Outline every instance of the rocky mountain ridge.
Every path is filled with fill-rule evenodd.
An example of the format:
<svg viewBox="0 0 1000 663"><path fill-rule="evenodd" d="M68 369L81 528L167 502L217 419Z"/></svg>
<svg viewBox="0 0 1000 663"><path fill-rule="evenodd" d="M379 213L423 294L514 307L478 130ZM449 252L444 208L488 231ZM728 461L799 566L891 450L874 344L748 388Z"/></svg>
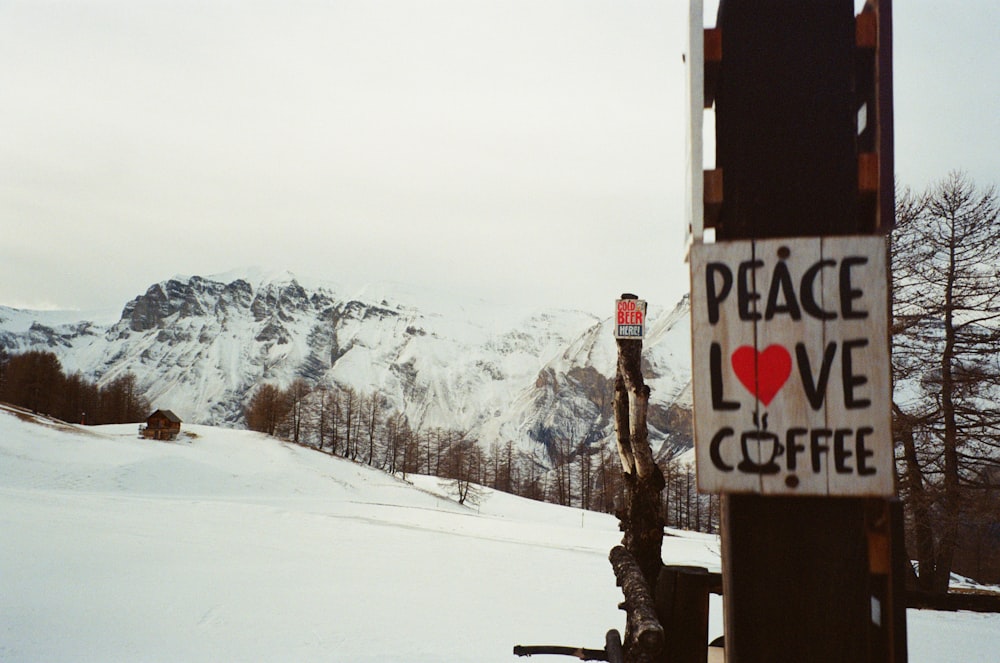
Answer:
<svg viewBox="0 0 1000 663"><path fill-rule="evenodd" d="M511 308L382 286L351 292L333 284L304 284L292 274L260 275L248 274L219 277L178 277L155 284L125 305L117 321L74 320L67 313L35 312L0 307L0 345L11 353L40 348L55 353L67 372L78 372L99 384L131 371L152 405L175 410L186 422L242 426L244 407L258 385L269 382L285 387L297 378L384 395L392 409L405 412L412 426L457 428L472 433L484 444L513 440L519 448L540 457L558 441L575 446L604 444L613 435L611 403L616 354L611 320L572 310ZM690 446L690 348L687 298L671 310L651 304L644 353L644 374L653 391L650 411L651 439L664 448Z"/></svg>

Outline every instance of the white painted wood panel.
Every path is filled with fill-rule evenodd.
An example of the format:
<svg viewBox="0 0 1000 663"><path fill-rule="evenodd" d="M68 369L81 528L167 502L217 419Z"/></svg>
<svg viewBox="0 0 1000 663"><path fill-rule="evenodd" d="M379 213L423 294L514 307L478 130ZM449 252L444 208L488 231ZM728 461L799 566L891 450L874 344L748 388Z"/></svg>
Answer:
<svg viewBox="0 0 1000 663"><path fill-rule="evenodd" d="M839 238L794 238L695 244L691 253L694 422L699 488L705 492L744 492L804 495L892 495L891 388L889 377L887 276L884 239L876 235Z"/></svg>

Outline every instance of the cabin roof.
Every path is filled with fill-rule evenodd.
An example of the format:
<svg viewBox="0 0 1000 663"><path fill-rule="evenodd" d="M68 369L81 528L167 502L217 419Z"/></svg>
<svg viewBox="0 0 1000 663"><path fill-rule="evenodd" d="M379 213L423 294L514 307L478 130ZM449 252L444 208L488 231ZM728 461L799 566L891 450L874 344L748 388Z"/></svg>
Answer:
<svg viewBox="0 0 1000 663"><path fill-rule="evenodd" d="M162 409L158 409L152 413L147 419L152 419L158 413L162 415L168 420L174 423L181 423L180 418L170 410Z"/></svg>

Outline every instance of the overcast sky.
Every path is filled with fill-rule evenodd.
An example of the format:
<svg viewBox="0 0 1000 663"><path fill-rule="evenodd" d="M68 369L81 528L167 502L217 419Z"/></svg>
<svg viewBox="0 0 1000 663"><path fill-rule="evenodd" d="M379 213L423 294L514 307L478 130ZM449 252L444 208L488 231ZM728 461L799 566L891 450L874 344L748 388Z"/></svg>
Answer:
<svg viewBox="0 0 1000 663"><path fill-rule="evenodd" d="M683 261L686 139L685 64L687 5L686 0L65 0L6 0L0 9L0 305L35 308L118 308L153 283L181 274L209 275L252 265L284 269L309 277L352 283L389 280L436 288L460 297L522 301L608 313L617 294L630 290L655 303L671 305L688 289ZM1000 181L1000 71L995 47L1000 30L1000 3L991 0L895 2L896 164L899 183L920 189L954 169L964 169L981 185Z"/></svg>

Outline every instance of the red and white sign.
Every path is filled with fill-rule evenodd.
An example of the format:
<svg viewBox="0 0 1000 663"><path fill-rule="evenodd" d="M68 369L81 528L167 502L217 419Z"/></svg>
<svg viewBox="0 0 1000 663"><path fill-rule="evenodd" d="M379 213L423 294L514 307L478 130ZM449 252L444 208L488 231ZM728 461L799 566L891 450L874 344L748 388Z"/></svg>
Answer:
<svg viewBox="0 0 1000 663"><path fill-rule="evenodd" d="M699 489L705 492L817 495L889 496L894 494L886 254L885 238L877 236L850 236L736 241L693 245L691 255L694 424Z"/></svg>
<svg viewBox="0 0 1000 663"><path fill-rule="evenodd" d="M644 335L646 311L646 301L637 299L620 299L616 301L615 318L615 338L624 339L642 339Z"/></svg>

